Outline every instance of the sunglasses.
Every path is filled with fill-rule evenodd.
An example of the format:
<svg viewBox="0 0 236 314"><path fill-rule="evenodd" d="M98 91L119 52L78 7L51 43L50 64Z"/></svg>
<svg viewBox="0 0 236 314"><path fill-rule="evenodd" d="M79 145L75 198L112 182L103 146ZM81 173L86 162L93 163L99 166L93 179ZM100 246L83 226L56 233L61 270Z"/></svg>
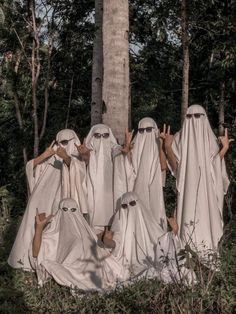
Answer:
<svg viewBox="0 0 236 314"><path fill-rule="evenodd" d="M147 134L148 133L151 133L153 131L151 130L155 128L153 127L147 127L145 128L139 128L138 131L140 134L143 134L146 129Z"/></svg>
<svg viewBox="0 0 236 314"><path fill-rule="evenodd" d="M78 209L74 208L71 208L63 207L62 210L66 212L67 211L70 209L72 213L73 212L74 212Z"/></svg>
<svg viewBox="0 0 236 314"><path fill-rule="evenodd" d="M102 133L104 134L98 133L94 133L94 135L93 136L98 139L102 137L106 139L109 137L109 133Z"/></svg>
<svg viewBox="0 0 236 314"><path fill-rule="evenodd" d="M198 118L197 119L201 117L201 116L205 116L204 115L203 113L197 113L193 114L186 114L186 118L189 119L191 119L194 115L194 118Z"/></svg>
<svg viewBox="0 0 236 314"><path fill-rule="evenodd" d="M123 209L127 209L128 207L128 205L133 206L137 205L136 204L136 201L134 200L132 201L127 204L121 204L121 206Z"/></svg>
<svg viewBox="0 0 236 314"><path fill-rule="evenodd" d="M69 141L70 141L74 138L72 138L68 140L62 140L58 142L59 141L55 141L55 144L58 144L56 145L60 144L64 146L68 145Z"/></svg>

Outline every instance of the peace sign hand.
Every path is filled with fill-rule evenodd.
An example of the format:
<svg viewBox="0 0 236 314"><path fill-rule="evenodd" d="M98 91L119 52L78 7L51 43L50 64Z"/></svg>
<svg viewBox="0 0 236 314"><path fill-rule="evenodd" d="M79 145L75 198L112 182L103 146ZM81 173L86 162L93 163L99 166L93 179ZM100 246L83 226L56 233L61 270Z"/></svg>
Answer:
<svg viewBox="0 0 236 314"><path fill-rule="evenodd" d="M159 134L159 138L163 141L165 140L166 134L166 124L164 123L163 127L163 131Z"/></svg>
<svg viewBox="0 0 236 314"><path fill-rule="evenodd" d="M50 220L53 216L51 213L47 218L45 213L40 213L39 215L38 209L37 207L36 211L36 215L35 218L36 228L44 229L44 227L48 224Z"/></svg>
<svg viewBox="0 0 236 314"><path fill-rule="evenodd" d="M50 157L55 154L55 149L54 151L53 147L55 143L55 140L53 140L49 147L48 146L44 152L45 159L46 158Z"/></svg>
<svg viewBox="0 0 236 314"><path fill-rule="evenodd" d="M130 142L132 142L133 134L134 130L133 129L130 133L128 130L128 127L125 132L125 144L123 148L121 148L121 151L126 154L127 154L132 150L133 146L134 145Z"/></svg>
<svg viewBox="0 0 236 314"><path fill-rule="evenodd" d="M85 141L86 140L84 137L83 144L79 145L78 146L75 142L74 144L76 147L80 155L89 155L90 151L92 151L92 149L88 149L86 146Z"/></svg>
<svg viewBox="0 0 236 314"><path fill-rule="evenodd" d="M228 136L228 130L229 129L225 128L225 132L224 136L220 136L219 139L223 147L223 148L227 149L229 148L229 144L233 141L235 140L233 139L229 139Z"/></svg>
<svg viewBox="0 0 236 314"><path fill-rule="evenodd" d="M171 147L174 137L170 132L170 124L167 129L167 133L165 135L165 147Z"/></svg>

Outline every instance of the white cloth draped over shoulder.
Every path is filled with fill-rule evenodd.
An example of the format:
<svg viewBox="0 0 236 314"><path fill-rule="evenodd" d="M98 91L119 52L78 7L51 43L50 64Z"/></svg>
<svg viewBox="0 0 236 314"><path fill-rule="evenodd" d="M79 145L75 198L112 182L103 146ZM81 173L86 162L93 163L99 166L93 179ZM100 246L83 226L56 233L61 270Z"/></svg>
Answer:
<svg viewBox="0 0 236 314"><path fill-rule="evenodd" d="M110 128L103 124L99 124L92 127L86 139L86 147L91 150L89 163L87 171L88 171L87 178L88 197L90 221L92 226L100 227L105 226L110 224L110 220L114 212L114 207L118 197L122 194L119 190L119 186L122 186L123 176L119 174L118 168L122 171L123 157L120 148ZM119 177L116 192L114 192L114 182L116 179L113 174L116 173ZM99 138L94 136L94 134L99 134ZM113 167L118 167L116 172ZM103 138L104 134L110 134ZM122 187L121 190L123 193Z"/></svg>
<svg viewBox="0 0 236 314"><path fill-rule="evenodd" d="M111 229L114 233L113 238L116 244L116 246L112 253L120 264L124 267L122 277L127 279L135 277L156 277L165 282L170 282L174 280L183 280L187 283L192 283L195 279L194 273L186 268L181 261L176 262L177 255L182 246L180 239L171 232L164 232L162 228L156 223L151 214L147 210L134 192L129 192L122 195L121 203L127 205L127 208L121 208L116 212Z"/></svg>
<svg viewBox="0 0 236 314"><path fill-rule="evenodd" d="M76 134L73 130L66 129L58 132L56 139L59 144L61 141L68 141L68 145L60 145L64 147L71 158L71 163L69 168L63 163L62 159L55 154L34 168L34 160L31 160L27 163L26 168L27 177L30 190L30 195L26 209L8 260L9 265L15 268L22 268L26 270L32 270L28 256L29 245L31 243L34 231L34 226L36 211L37 207L39 212L40 213L44 212L48 215L55 212L58 208L60 200L65 197L72 197L77 200L81 211L86 213L88 208L87 201L86 178L86 167L84 162L79 161L77 149L74 144L80 145L80 142ZM58 146L56 143L53 148L56 150Z"/></svg>
<svg viewBox="0 0 236 314"><path fill-rule="evenodd" d="M126 171L128 179L128 187L129 191L135 191L139 198L158 223L165 231L167 227L163 191L163 175L160 164L158 140L159 131L154 119L146 117L139 121L138 128L152 128L151 132L144 131L142 134L138 132L134 140L134 146L132 152L132 171L127 168L128 163L126 159Z"/></svg>
<svg viewBox="0 0 236 314"><path fill-rule="evenodd" d="M38 279L38 283L42 286L51 276L58 284L87 291L95 291L111 289L115 287L117 280L122 273L122 269L108 250L101 248L97 245L97 238L95 234L87 223L80 211L76 202L72 199L65 199L61 201L58 211L43 232L41 247L37 258L32 258L32 249L29 250L29 254L37 274Z"/></svg>
<svg viewBox="0 0 236 314"><path fill-rule="evenodd" d="M200 105L191 105L188 109L181 131L176 134L172 145L173 151L177 159L178 165L176 174L178 198L177 213L177 218L179 226L179 234L182 240L189 243L194 249L203 252L208 249L217 251L218 243L222 236L223 232L223 200L228 188L229 182L226 171L224 158L222 161L219 155L219 147L217 139L212 130L205 111Z"/></svg>

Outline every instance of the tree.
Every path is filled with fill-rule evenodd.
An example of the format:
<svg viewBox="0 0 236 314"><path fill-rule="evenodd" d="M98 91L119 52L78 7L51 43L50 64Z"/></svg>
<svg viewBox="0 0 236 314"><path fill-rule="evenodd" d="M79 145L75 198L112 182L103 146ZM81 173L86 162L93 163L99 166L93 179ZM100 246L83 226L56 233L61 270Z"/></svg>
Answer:
<svg viewBox="0 0 236 314"><path fill-rule="evenodd" d="M102 36L103 12L103 0L95 0L95 36L93 46L93 56L92 79L92 90L91 113L91 126L102 122L102 96L103 74L103 40Z"/></svg>
<svg viewBox="0 0 236 314"><path fill-rule="evenodd" d="M112 128L115 136L121 144L124 140L124 134L125 130L128 126L129 112L129 5L128 0L105 0L103 6L103 70L104 68L103 77L103 122Z"/></svg>

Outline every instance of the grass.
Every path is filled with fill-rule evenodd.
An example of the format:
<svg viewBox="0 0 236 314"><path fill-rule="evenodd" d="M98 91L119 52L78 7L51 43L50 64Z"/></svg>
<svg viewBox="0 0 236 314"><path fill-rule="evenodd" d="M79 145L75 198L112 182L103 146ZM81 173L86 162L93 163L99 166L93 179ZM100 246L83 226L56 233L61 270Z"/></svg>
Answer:
<svg viewBox="0 0 236 314"><path fill-rule="evenodd" d="M236 300L235 302L236 290L235 284L236 272L235 264L236 256L236 220L233 219L227 226L225 232L221 255L221 264L220 271L208 270L195 260L194 266L198 279L198 284L192 287L186 287L176 283L167 285L155 280L140 280L129 286L124 288L117 288L114 292L101 294L96 293L73 295L69 288L59 286L53 281L48 282L43 288L38 288L35 274L12 269L7 265L6 260L13 241L15 236L15 230L20 219L11 219L1 218L1 226L5 226L0 251L0 313L82 313L164 313L210 313L215 314L220 313L224 314L231 313L236 313Z"/></svg>

